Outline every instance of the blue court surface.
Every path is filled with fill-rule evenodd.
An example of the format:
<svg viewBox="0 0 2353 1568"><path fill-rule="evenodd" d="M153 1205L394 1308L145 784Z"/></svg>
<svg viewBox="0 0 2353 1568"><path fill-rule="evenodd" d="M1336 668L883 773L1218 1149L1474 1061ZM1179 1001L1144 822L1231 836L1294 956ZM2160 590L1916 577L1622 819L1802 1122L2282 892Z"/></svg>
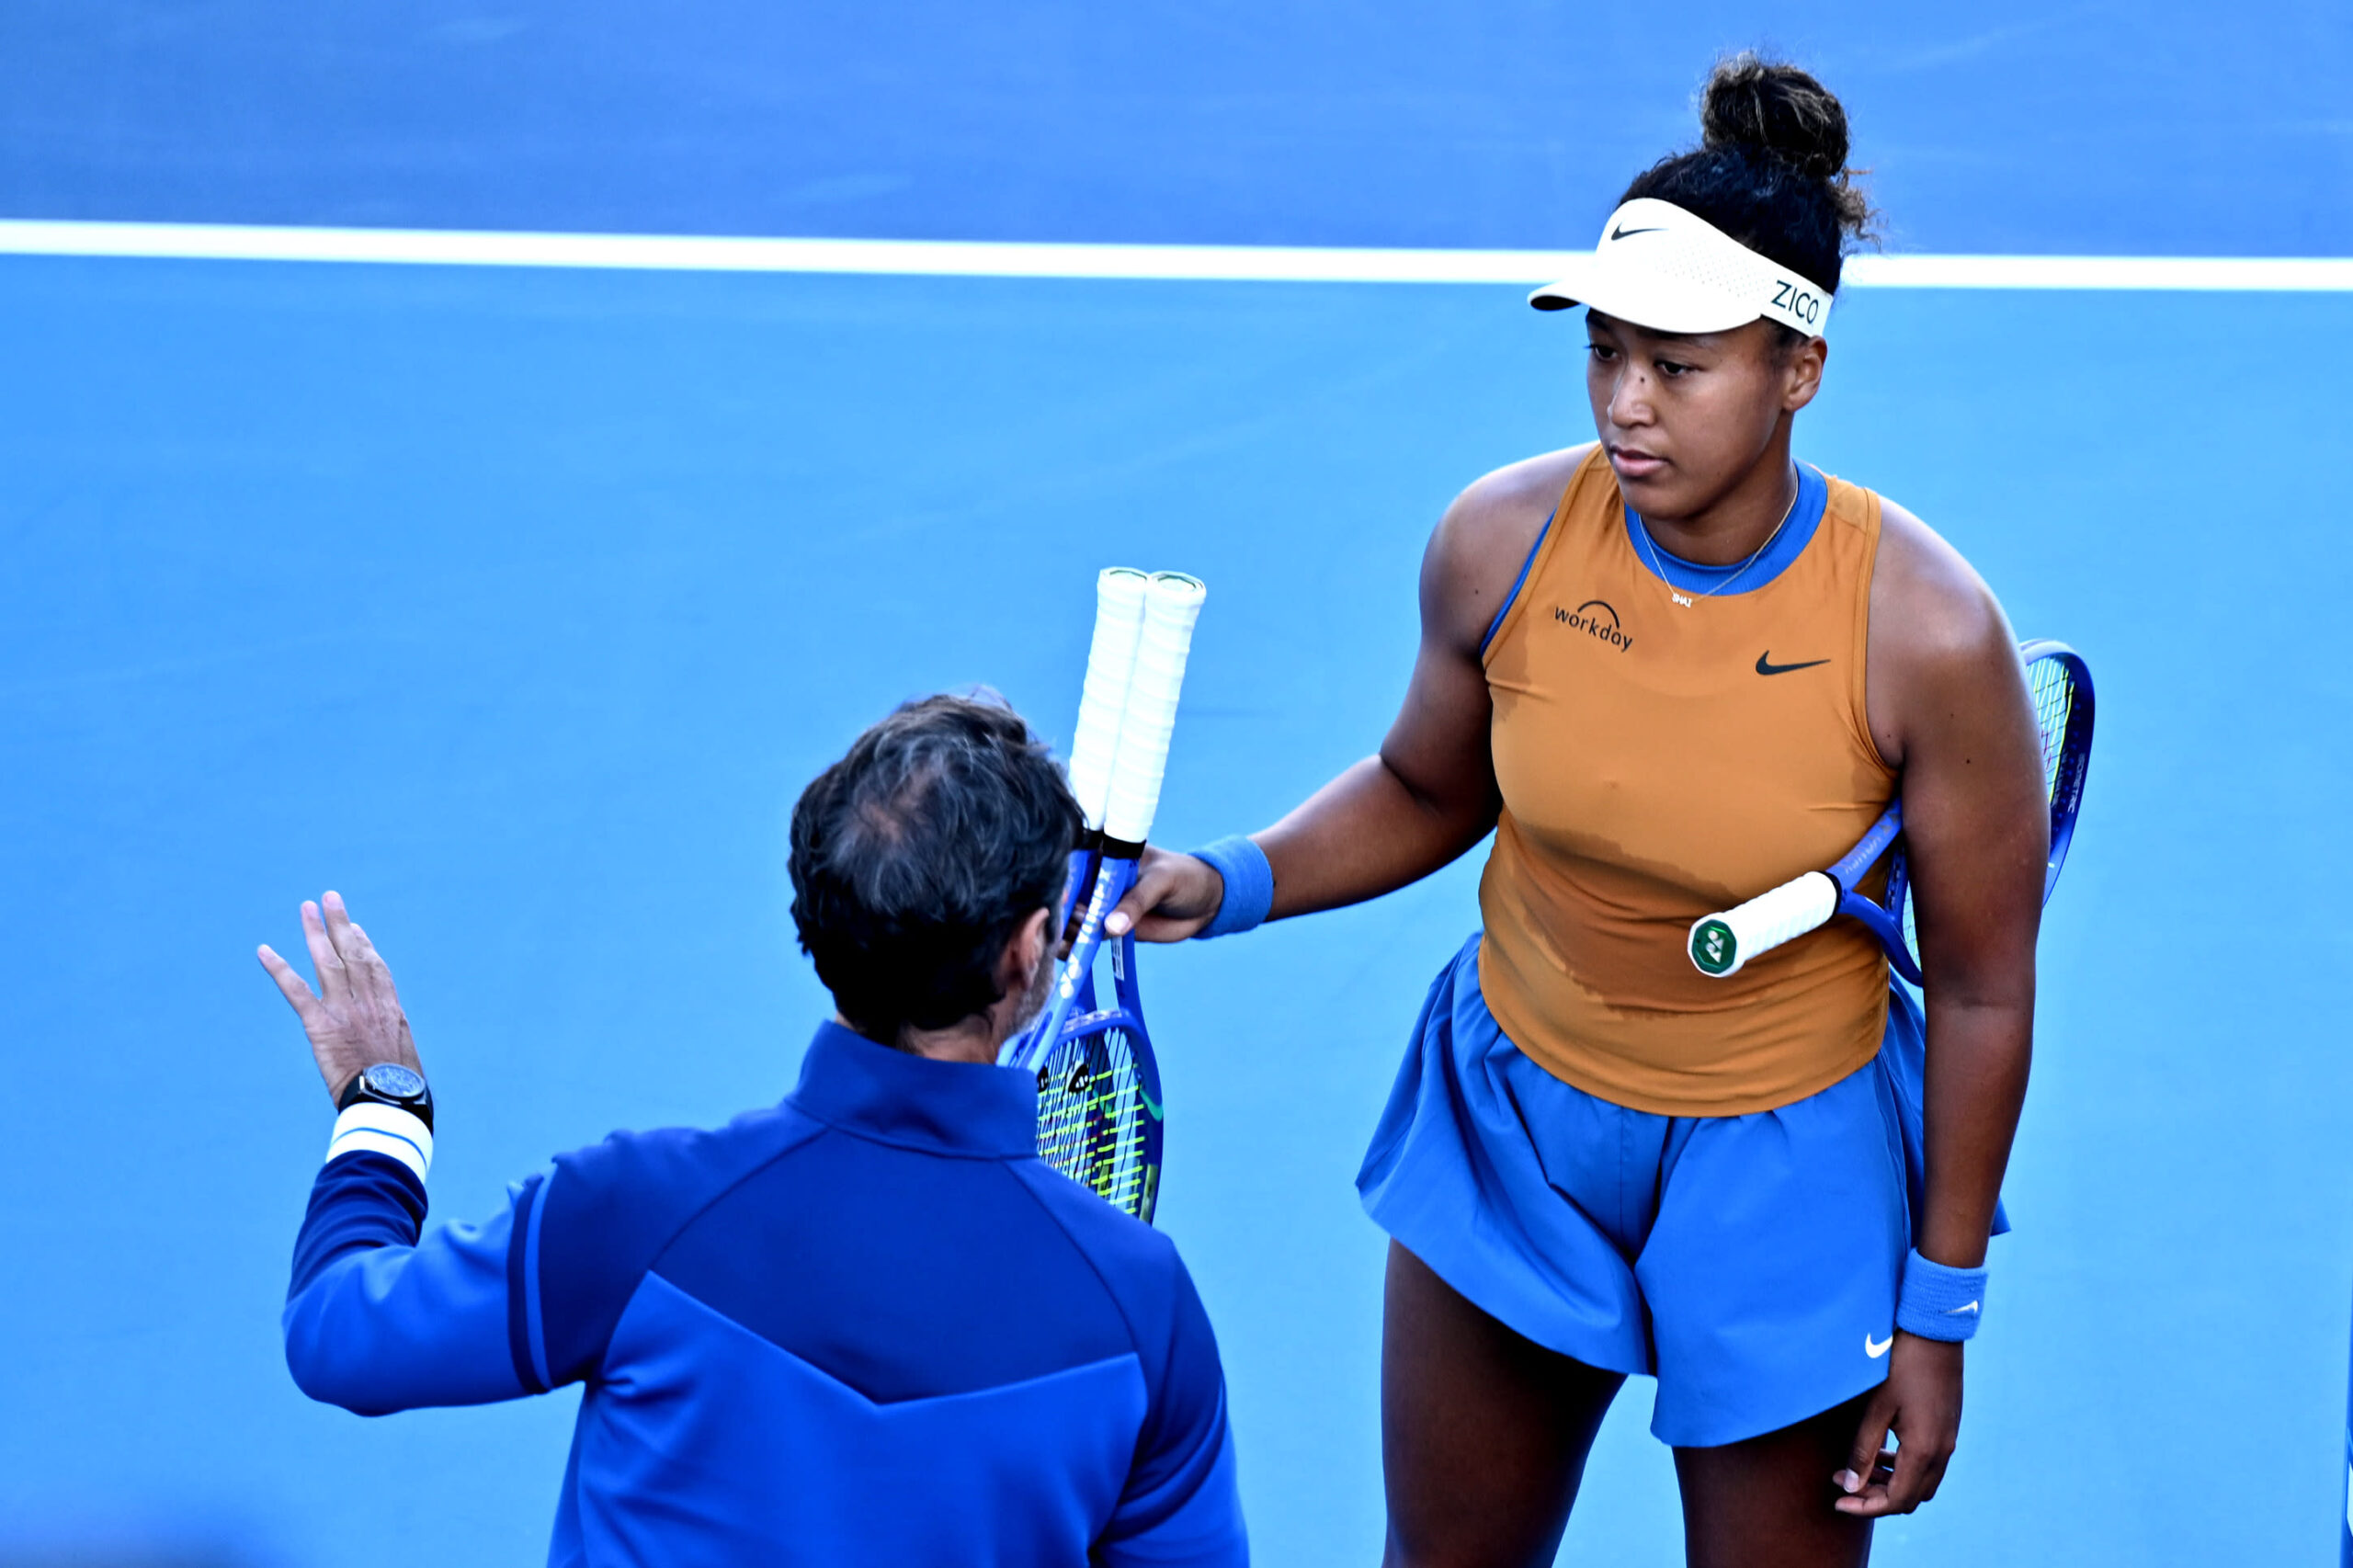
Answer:
<svg viewBox="0 0 2353 1568"><path fill-rule="evenodd" d="M330 1119L298 1028L250 955L298 942L297 901L339 888L396 968L442 1105L436 1214L480 1216L549 1154L622 1127L718 1119L783 1092L824 997L790 941L782 822L800 786L895 700L983 681L1067 735L1100 564L1183 567L1211 584L1157 836L1176 845L1264 824L1378 741L1407 672L1421 542L1451 494L1486 468L1588 435L1574 321L1533 315L1513 288L758 276L0 258L0 1035L13 1113L0 1146L0 1562L231 1568L518 1563L543 1556L573 1399L365 1421L303 1401L284 1373L276 1324L293 1233ZM2280 5L2222 29L2191 6L2024 8L1938 28L1837 6L1636 21L1534 3L1386 17L1352 7L1011 7L994 27L915 6L688 7L653 35L607 6L359 21L256 2L184 14L113 1L0 17L0 216L1006 238L1488 245L1581 244L1633 168L1690 135L1687 95L1718 47L1776 40L1847 93L1904 243L1944 252L2340 255L2353 249L2352 25L2339 7ZM2353 294L1854 290L1838 306L1827 393L1800 423L1802 455L1901 500L1951 536L2002 595L2020 632L2074 642L2099 676L2100 731L2082 829L2045 928L2039 1050L1959 1457L1939 1499L1879 1531L1881 1561L1915 1564L2324 1562L2342 1526L2347 1296L2353 1290L2353 1069L2344 1038L2348 537ZM1224 1345L1258 1561L1369 1564L1381 1541L1376 1388L1381 1242L1350 1183L1426 983L1475 922L1476 858L1375 904L1144 960L1171 1119L1162 1222L1188 1257ZM1606 1427L1563 1561L1679 1563L1673 1474L1637 1381Z"/></svg>

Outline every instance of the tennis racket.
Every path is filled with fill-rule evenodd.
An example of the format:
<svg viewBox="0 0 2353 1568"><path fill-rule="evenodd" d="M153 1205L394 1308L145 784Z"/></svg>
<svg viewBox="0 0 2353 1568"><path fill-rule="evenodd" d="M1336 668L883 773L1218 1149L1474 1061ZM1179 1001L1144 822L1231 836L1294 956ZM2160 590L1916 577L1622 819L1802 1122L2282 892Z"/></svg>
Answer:
<svg viewBox="0 0 2353 1568"><path fill-rule="evenodd" d="M1922 983L1906 862L1902 842L1902 801L1893 801L1849 852L1829 869L1807 873L1728 911L1702 916L1688 930L1688 956L1702 973L1718 979L1733 974L1753 959L1844 915L1860 920L1881 943L1895 971L1914 986ZM2047 903L2060 876L2080 808L2093 736L2096 696L2086 661L2065 644L2045 640L2021 644L2039 733L2051 827L2043 898ZM1869 871L1893 849L1883 895L1877 901L1859 890Z"/></svg>
<svg viewBox="0 0 2353 1568"><path fill-rule="evenodd" d="M1108 945L1111 1001L1098 1006L1096 970L1104 952L1103 922L1131 886L1157 804L1190 641L1206 590L1198 580L1179 574L1144 574L1115 567L1098 578L1097 626L1069 770L1086 828L1073 858L1067 886L1076 925L1045 1012L1012 1046L1010 1063L1038 1073L1040 1158L1147 1223L1157 1206L1165 1116L1158 1075L1138 991L1132 934Z"/></svg>

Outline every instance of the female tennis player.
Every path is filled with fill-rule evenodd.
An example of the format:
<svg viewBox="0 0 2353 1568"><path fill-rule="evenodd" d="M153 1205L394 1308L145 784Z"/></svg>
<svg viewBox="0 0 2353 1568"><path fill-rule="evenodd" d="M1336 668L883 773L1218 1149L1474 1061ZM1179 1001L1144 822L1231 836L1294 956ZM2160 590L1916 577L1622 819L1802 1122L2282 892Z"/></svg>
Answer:
<svg viewBox="0 0 2353 1568"><path fill-rule="evenodd" d="M1993 594L1949 544L1896 504L1792 460L1792 425L1822 386L1829 302L1870 213L1847 176L1845 111L1807 73L1745 55L1718 67L1704 93L1704 144L1641 173L1573 274L1532 297L1540 309L1584 304L1595 443L1528 459L1472 483L1436 527L1420 575L1422 641L1403 707L1381 747L1272 827L1190 855L1153 854L1112 925L1157 941L1218 934L1381 895L1428 874L1495 831L1481 891L1483 927L1438 974L1358 1181L1369 1213L1390 1233L1381 1392L1391 1564L1551 1563L1603 1413L1628 1373L1656 1375L1654 1433L1674 1447L1694 1565L1862 1563L1872 1520L1933 1496L1957 1441L1965 1338L1984 1315L1984 1261L2027 1074L2048 818L2035 724L2012 633ZM1840 920L1714 980L1686 956L1690 924L1842 855L1902 789L1927 1003L1925 1023L1859 925Z"/></svg>

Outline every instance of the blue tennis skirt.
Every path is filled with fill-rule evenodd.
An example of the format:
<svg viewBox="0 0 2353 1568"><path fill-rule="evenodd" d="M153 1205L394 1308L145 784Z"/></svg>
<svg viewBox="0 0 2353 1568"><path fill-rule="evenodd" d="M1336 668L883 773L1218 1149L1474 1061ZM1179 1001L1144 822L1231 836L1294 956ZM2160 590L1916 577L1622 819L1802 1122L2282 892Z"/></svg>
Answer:
<svg viewBox="0 0 2353 1568"><path fill-rule="evenodd" d="M1923 1019L1907 992L1893 986L1883 1046L1873 1062L1816 1094L1778 1109L1739 1116L1673 1117L1626 1109L1556 1079L1505 1037L1480 994L1476 935L1436 979L1357 1183L1369 1215L1469 1301L1530 1340L1597 1368L1657 1377L1653 1434L1674 1446L1713 1447L1771 1432L1841 1403L1883 1381L1902 1272L1923 1199Z"/></svg>

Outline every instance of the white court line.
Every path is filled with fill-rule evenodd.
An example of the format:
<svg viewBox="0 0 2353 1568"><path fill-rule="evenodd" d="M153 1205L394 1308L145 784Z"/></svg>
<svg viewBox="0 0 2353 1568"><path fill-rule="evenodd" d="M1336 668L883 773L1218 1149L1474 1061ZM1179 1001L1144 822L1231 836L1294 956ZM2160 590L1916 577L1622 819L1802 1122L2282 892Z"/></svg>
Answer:
<svg viewBox="0 0 2353 1568"><path fill-rule="evenodd" d="M0 254L157 258L665 270L1229 281L1497 284L1533 286L1557 275L1565 253L1545 251L1055 244L547 233L0 220ZM1862 255L1847 261L1844 281L1867 288L2233 291L2353 291L2353 257L2040 256L1973 255Z"/></svg>

